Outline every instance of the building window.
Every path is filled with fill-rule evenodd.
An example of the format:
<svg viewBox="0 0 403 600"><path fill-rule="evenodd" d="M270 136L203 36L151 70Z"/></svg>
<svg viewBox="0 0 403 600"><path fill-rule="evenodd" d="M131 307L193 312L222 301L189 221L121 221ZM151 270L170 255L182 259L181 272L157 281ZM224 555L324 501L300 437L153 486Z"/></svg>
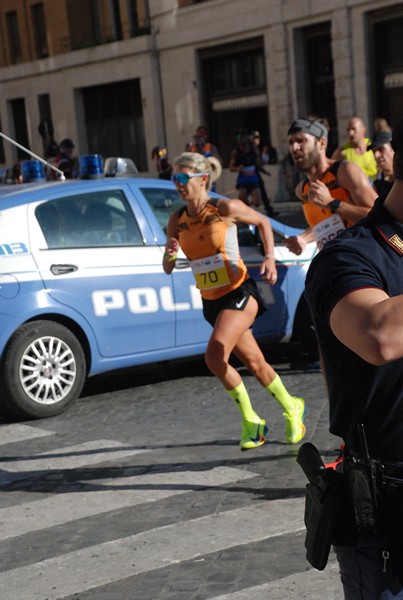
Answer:
<svg viewBox="0 0 403 600"><path fill-rule="evenodd" d="M127 6L129 23L128 24L128 29L129 37L133 37L150 33L150 20L148 8L148 0L128 0Z"/></svg>
<svg viewBox="0 0 403 600"><path fill-rule="evenodd" d="M38 104L40 120L38 127L38 131L42 139L43 145L43 152L46 159L56 156L58 151L58 146L54 138L54 127L52 121L50 98L49 94L38 95Z"/></svg>
<svg viewBox="0 0 403 600"><path fill-rule="evenodd" d="M217 147L226 167L229 163L231 152L236 142L236 133L241 129L248 130L260 130L262 137L269 137L268 122L268 109L263 38L256 38L245 42L206 49L199 51L203 88L203 104L206 108L206 113L203 118L208 126L211 140Z"/></svg>
<svg viewBox="0 0 403 600"><path fill-rule="evenodd" d="M116 156L131 158L136 165L139 171L148 171L144 124L140 80L131 80L82 89L89 152L94 153L100 153L103 157Z"/></svg>
<svg viewBox="0 0 403 600"><path fill-rule="evenodd" d="M42 3L32 5L31 10L32 19L35 42L36 54L37 58L44 58L49 55L47 42L46 31L45 17L44 12L44 7Z"/></svg>
<svg viewBox="0 0 403 600"><path fill-rule="evenodd" d="M10 101L10 105L14 129L14 134L12 137L21 145L29 149L29 145L27 124L25 102L25 98L18 98ZM28 158L27 152L17 147L16 148L18 160L23 160Z"/></svg>
<svg viewBox="0 0 403 600"><path fill-rule="evenodd" d="M264 58L261 50L258 49L243 53L244 52L215 58L210 65L210 88L215 97L221 96L236 95L244 93L250 93L255 90L263 90L265 86Z"/></svg>
<svg viewBox="0 0 403 600"><path fill-rule="evenodd" d="M92 46L104 43L104 35L102 29L100 9L98 2L93 2L93 0L69 0L66 6L69 26L69 37L64 39L62 43L66 51L75 50Z"/></svg>
<svg viewBox="0 0 403 600"><path fill-rule="evenodd" d="M338 139L333 62L331 47L331 34L330 23L323 23L303 28L296 31L295 42L295 62L297 66L297 89L303 92L298 95L299 104L298 109L300 114L305 116L310 115L326 118L330 126L328 149L329 154L338 146Z"/></svg>
<svg viewBox="0 0 403 600"><path fill-rule="evenodd" d="M11 11L11 12L6 13L7 30L10 52L11 63L15 64L21 61L21 49L19 33L17 11Z"/></svg>
<svg viewBox="0 0 403 600"><path fill-rule="evenodd" d="M138 9L137 0L128 0L128 19L129 37L132 37L136 35L136 32L139 27L139 13Z"/></svg>
<svg viewBox="0 0 403 600"><path fill-rule="evenodd" d="M112 21L109 34L108 40L110 41L123 40L123 32L122 23L119 0L112 0L111 9L111 19Z"/></svg>

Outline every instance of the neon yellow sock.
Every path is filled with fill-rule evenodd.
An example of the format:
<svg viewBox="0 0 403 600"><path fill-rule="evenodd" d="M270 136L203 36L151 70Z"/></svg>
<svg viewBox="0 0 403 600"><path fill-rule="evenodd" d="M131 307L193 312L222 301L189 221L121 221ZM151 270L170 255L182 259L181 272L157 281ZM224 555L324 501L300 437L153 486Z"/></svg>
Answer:
<svg viewBox="0 0 403 600"><path fill-rule="evenodd" d="M283 407L286 412L293 412L296 405L293 397L289 393L285 387L279 375L277 373L274 379L267 387L266 385L266 390L272 394L279 404Z"/></svg>
<svg viewBox="0 0 403 600"><path fill-rule="evenodd" d="M251 403L249 395L247 391L243 382L235 388L230 390L226 390L228 394L238 407L241 413L244 420L252 422L259 422L259 418L253 409Z"/></svg>

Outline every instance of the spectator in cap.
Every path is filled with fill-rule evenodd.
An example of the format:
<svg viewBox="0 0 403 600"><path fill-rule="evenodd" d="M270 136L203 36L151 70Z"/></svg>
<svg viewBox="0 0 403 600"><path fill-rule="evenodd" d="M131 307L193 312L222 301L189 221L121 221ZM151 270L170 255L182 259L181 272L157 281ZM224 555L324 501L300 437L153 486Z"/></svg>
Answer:
<svg viewBox="0 0 403 600"><path fill-rule="evenodd" d="M343 146L336 149L331 158L334 160L346 159L356 163L363 171L372 183L377 174L377 165L372 151L369 147L371 141L366 136L366 128L362 119L357 116L353 116L350 120L347 127L347 132L349 140Z"/></svg>
<svg viewBox="0 0 403 600"><path fill-rule="evenodd" d="M309 227L301 234L287 238L286 244L290 251L298 255L302 253L307 243L316 240L319 248L341 231L365 216L372 207L377 195L361 169L353 162L344 160L336 161L329 159L326 154L328 131L325 125L318 120L312 121L303 117L293 122L288 132L289 150L296 167L305 173L305 178L296 186L296 195L302 202L303 211Z"/></svg>
<svg viewBox="0 0 403 600"><path fill-rule="evenodd" d="M386 195L392 187L394 179L393 166L394 155L395 153L391 144L392 140L392 131L383 130L376 133L370 146L374 154L378 168L378 175L373 185L379 196Z"/></svg>

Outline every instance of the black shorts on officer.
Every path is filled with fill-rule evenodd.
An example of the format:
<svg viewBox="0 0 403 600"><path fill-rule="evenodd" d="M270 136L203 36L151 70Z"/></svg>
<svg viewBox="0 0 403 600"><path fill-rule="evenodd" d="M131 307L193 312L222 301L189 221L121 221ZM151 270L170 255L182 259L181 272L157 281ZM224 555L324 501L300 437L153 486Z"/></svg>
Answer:
<svg viewBox="0 0 403 600"><path fill-rule="evenodd" d="M253 296L256 300L258 304L258 309L257 316L259 316L265 312L266 308L265 304L254 279L248 278L240 287L217 299L211 300L202 299L203 303L203 314L205 319L214 327L217 318L220 312L225 309L236 310L244 310L245 307L250 296Z"/></svg>

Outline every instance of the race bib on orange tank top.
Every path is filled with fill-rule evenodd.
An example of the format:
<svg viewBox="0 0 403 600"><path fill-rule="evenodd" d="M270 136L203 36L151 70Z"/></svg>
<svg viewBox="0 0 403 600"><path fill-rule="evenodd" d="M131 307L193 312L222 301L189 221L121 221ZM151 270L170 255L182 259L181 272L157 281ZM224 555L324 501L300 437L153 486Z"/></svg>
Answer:
<svg viewBox="0 0 403 600"><path fill-rule="evenodd" d="M190 265L198 287L201 290L208 290L224 286L230 284L230 279L223 256L221 253L212 256L190 261Z"/></svg>
<svg viewBox="0 0 403 600"><path fill-rule="evenodd" d="M319 251L328 241L335 238L339 233L345 229L345 225L339 215L333 213L333 215L322 221L313 227L313 231Z"/></svg>

